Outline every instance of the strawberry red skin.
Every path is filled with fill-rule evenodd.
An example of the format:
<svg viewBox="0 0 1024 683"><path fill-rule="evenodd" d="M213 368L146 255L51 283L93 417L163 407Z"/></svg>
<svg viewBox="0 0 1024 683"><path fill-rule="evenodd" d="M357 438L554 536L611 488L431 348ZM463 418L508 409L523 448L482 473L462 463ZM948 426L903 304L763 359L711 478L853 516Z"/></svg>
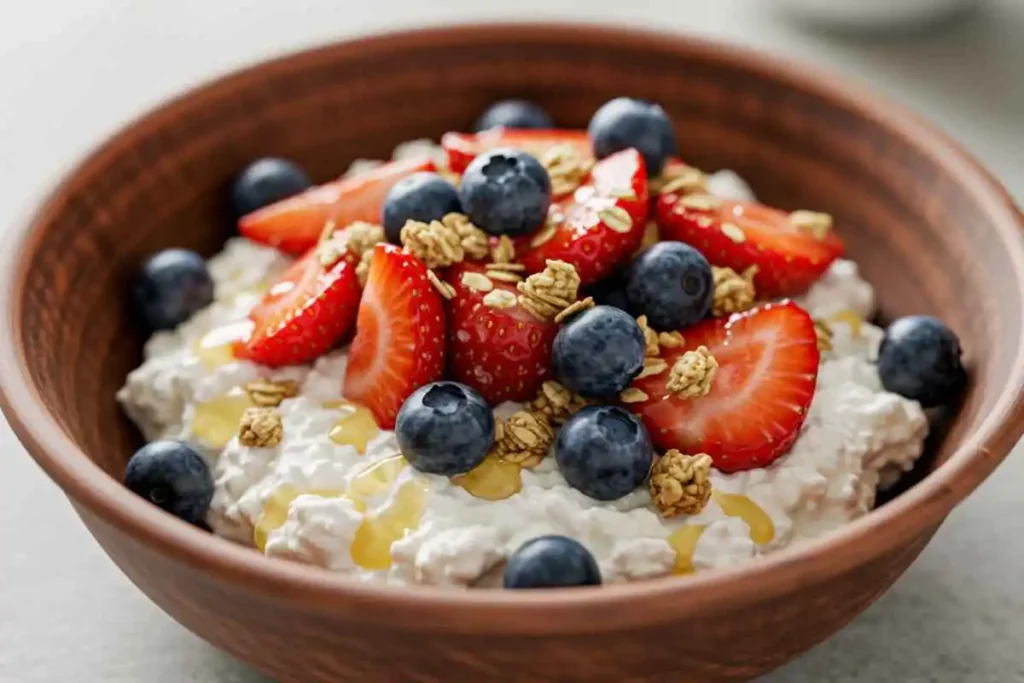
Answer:
<svg viewBox="0 0 1024 683"><path fill-rule="evenodd" d="M843 254L844 245L832 231L824 240L818 240L791 227L786 213L770 207L750 202L722 201L721 209L699 210L678 205L678 195L670 193L659 197L656 203L656 215L662 239L681 241L699 249L712 265L731 268L740 272L751 266L759 267L753 280L760 299L797 295L804 292L825 273L831 263ZM745 237L739 243L722 231L724 223L731 223L742 231Z"/></svg>
<svg viewBox="0 0 1024 683"><path fill-rule="evenodd" d="M263 208L240 219L239 230L242 235L252 240L272 246L290 254L302 254L316 245L327 221L333 220L339 229L357 221L379 223L385 196L390 188L401 179L415 172L436 170L434 163L428 159L414 159L390 162L369 171L330 182Z"/></svg>
<svg viewBox="0 0 1024 683"><path fill-rule="evenodd" d="M648 213L646 172L642 156L636 150L628 149L610 156L596 163L590 175L574 195L552 205L549 215L559 223L554 237L537 246L529 245L534 236L523 238L517 241L517 256L530 273L543 271L547 260L561 260L574 265L583 285L591 284L609 275L626 263L642 242ZM614 205L624 209L631 217L632 227L625 234L607 226L597 214L600 210ZM634 196L629 198L615 197L625 189L631 189Z"/></svg>
<svg viewBox="0 0 1024 683"><path fill-rule="evenodd" d="M394 245L380 244L375 247L356 323L356 334L350 347L343 391L345 398L369 408L381 429L393 429L399 410L407 397L420 387L442 378L445 365L445 317L442 296L427 279L427 270L423 262Z"/></svg>
<svg viewBox="0 0 1024 683"><path fill-rule="evenodd" d="M464 263L449 268L445 279L456 289L456 296L447 303L449 322L449 365L452 378L476 389L492 406L507 401L528 401L535 397L543 382L551 377L551 349L558 327L554 322L540 320L518 305L507 309L493 308L483 303L484 294L461 284L462 274L468 272L484 273L484 268L476 264ZM494 288L516 293L515 284L494 280Z"/></svg>
<svg viewBox="0 0 1024 683"><path fill-rule="evenodd" d="M482 152L501 147L512 147L526 151L539 159L549 149L557 145L570 144L577 148L585 158L593 158L592 147L586 131L554 129L550 130L522 130L497 127L478 133L466 133L450 132L442 136L441 143L447 154L449 168L454 172L461 174L475 157Z"/></svg>
<svg viewBox="0 0 1024 683"><path fill-rule="evenodd" d="M813 321L803 309L788 301L768 304L728 318L708 320L683 330L685 345L677 349L662 349L662 356L671 367L680 355L701 345L707 346L720 365L708 395L692 399L683 399L668 393L665 387L667 372L635 380L633 385L649 396L646 401L625 405L644 421L656 446L661 450L678 449L685 453L708 453L719 471L734 472L767 466L790 449L806 416L815 389L819 358ZM757 379L751 373L761 358L765 338L774 340L774 354L767 368L762 367Z"/></svg>
<svg viewBox="0 0 1024 683"><path fill-rule="evenodd" d="M327 269L322 266L315 250L311 251L291 265L250 313L255 328L248 340L237 344L235 350L237 356L262 365L273 367L308 363L327 352L352 329L360 296L360 289L353 260L348 256Z"/></svg>

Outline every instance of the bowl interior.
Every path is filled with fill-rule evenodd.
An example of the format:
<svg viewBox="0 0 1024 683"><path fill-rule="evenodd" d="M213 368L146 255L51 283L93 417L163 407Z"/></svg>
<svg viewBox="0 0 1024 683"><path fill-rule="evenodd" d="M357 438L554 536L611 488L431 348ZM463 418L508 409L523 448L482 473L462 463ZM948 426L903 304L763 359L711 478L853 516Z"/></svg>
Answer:
<svg viewBox="0 0 1024 683"><path fill-rule="evenodd" d="M233 231L226 200L231 177L251 159L268 154L294 158L321 182L339 174L355 157L385 157L397 142L467 127L487 104L503 96L522 96L541 102L564 127L584 127L595 108L611 97L626 94L660 102L674 119L684 160L706 169L733 168L749 181L763 200L786 209L809 208L830 212L863 274L875 285L885 317L927 312L943 318L960 334L972 372L971 386L946 438L922 467L933 470L982 425L1010 382L1019 382L1022 333L1021 238L1008 225L1012 211L979 171L933 134L871 110L857 92L846 93L789 69L695 42L588 30L491 27L487 30L430 32L329 47L260 67L177 100L116 137L72 175L37 215L23 246L22 266L14 280L13 341L47 410L81 451L115 479L140 439L112 398L128 372L139 363L142 336L131 324L125 308L127 281L145 256L163 247L186 246L211 255Z"/></svg>

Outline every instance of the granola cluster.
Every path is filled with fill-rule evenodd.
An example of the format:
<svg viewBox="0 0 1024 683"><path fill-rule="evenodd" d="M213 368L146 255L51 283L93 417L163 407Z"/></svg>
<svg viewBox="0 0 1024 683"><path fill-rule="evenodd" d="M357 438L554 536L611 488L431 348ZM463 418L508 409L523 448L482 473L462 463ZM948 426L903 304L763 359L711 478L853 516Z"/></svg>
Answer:
<svg viewBox="0 0 1024 683"><path fill-rule="evenodd" d="M739 274L731 268L712 266L714 289L712 309L712 316L720 317L747 310L753 306L756 294L753 279L757 271L757 266L751 266Z"/></svg>
<svg viewBox="0 0 1024 683"><path fill-rule="evenodd" d="M491 454L526 468L534 467L544 458L555 438L555 432L548 419L542 412L519 410L503 422L499 421L495 425L495 438Z"/></svg>
<svg viewBox="0 0 1024 683"><path fill-rule="evenodd" d="M582 155L576 146L569 144L552 146L539 160L548 172L551 182L552 195L556 197L566 195L575 191L591 171L594 164L593 160Z"/></svg>
<svg viewBox="0 0 1024 683"><path fill-rule="evenodd" d="M666 383L666 390L685 399L690 399L706 395L710 392L711 385L718 368L718 363L706 347L702 345L695 350L685 352L676 361L672 367Z"/></svg>
<svg viewBox="0 0 1024 683"><path fill-rule="evenodd" d="M517 288L520 293L518 299L521 306L541 320L553 320L561 312L576 302L580 279L573 265L558 260L548 260L544 271L531 275L523 282L517 283Z"/></svg>
<svg viewBox="0 0 1024 683"><path fill-rule="evenodd" d="M275 407L254 407L246 409L240 420L238 436L239 442L243 445L249 447L272 448L280 444L283 438L283 423L281 415Z"/></svg>
<svg viewBox="0 0 1024 683"><path fill-rule="evenodd" d="M346 253L350 253L358 259L363 259L368 253L372 253L372 248L377 244L386 241L382 226L361 221L356 221L341 229L335 229L332 222L326 226L318 247L318 256L321 264L325 267L330 267L343 257Z"/></svg>
<svg viewBox="0 0 1024 683"><path fill-rule="evenodd" d="M426 223L409 219L401 229L400 236L401 243L408 252L423 261L428 269L443 268L462 261L465 257L465 252L460 235L456 230L437 220Z"/></svg>
<svg viewBox="0 0 1024 683"><path fill-rule="evenodd" d="M558 382L549 380L544 382L535 399L527 405L532 412L543 414L553 425L560 425L582 408L592 403L592 402L574 393Z"/></svg>
<svg viewBox="0 0 1024 683"><path fill-rule="evenodd" d="M466 215L459 213L448 213L440 220L443 225L453 231L459 238L461 245L466 257L479 260L485 258L490 251L488 235L472 223Z"/></svg>
<svg viewBox="0 0 1024 683"><path fill-rule="evenodd" d="M254 405L258 407L278 407L283 400L297 396L299 387L297 382L293 380L271 380L262 378L253 382L246 384L243 388Z"/></svg>
<svg viewBox="0 0 1024 683"><path fill-rule="evenodd" d="M710 500L712 489L710 478L712 459L706 454L687 455L673 449L666 452L658 461L652 469L648 484L652 499L662 516L669 518L684 515L695 515L700 513Z"/></svg>

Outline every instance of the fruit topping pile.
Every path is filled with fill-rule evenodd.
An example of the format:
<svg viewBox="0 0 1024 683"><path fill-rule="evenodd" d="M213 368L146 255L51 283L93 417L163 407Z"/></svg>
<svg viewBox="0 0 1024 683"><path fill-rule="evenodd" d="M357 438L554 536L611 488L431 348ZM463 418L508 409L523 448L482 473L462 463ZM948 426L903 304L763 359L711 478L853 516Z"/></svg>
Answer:
<svg viewBox="0 0 1024 683"><path fill-rule="evenodd" d="M786 297L804 293L844 251L828 214L720 199L709 192L706 175L681 159L671 119L658 105L622 97L601 106L585 130L558 130L541 107L521 100L500 101L480 117L471 133L449 132L441 140L447 163L418 159L395 161L312 188L304 172L286 159L260 159L237 176L232 196L241 235L297 257L250 312L252 332L236 343L235 356L268 367L306 364L350 342L342 394L368 411L381 429L393 429L407 463L418 471L469 483L479 467L531 468L550 455L568 484L596 501L615 501L644 486L664 518L698 514L711 497L710 468L727 473L769 466L793 446L814 396L821 349L828 348L828 330ZM953 402L966 383L957 337L938 320L922 316L898 319L887 330L876 361L885 388L930 406ZM213 301L213 284L201 256L173 248L152 256L141 268L132 289L135 313L148 330L170 330ZM189 522L201 525L212 487L204 460L184 442L154 442L135 453L124 476L129 488ZM592 555L573 539L549 535L530 541L509 558L503 579L507 588L598 584L602 578ZM271 448L281 442L280 399L247 410L239 437L254 447ZM497 418L492 408L510 400L524 405L508 417Z"/></svg>

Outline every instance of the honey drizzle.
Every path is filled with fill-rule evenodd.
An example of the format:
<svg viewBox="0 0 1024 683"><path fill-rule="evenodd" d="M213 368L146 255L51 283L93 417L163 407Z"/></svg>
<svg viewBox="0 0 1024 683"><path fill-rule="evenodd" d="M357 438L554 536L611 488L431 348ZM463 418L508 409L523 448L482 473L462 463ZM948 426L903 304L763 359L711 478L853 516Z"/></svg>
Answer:
<svg viewBox="0 0 1024 683"><path fill-rule="evenodd" d="M706 525L687 525L681 527L668 536L667 540L676 552L676 560L673 570L673 574L680 575L694 573L693 554L700 539L706 528Z"/></svg>
<svg viewBox="0 0 1024 683"><path fill-rule="evenodd" d="M769 515L751 499L744 495L714 491L712 496L727 516L739 518L746 522L750 530L750 538L754 543L759 545L771 542L775 536L775 527Z"/></svg>
<svg viewBox="0 0 1024 683"><path fill-rule="evenodd" d="M485 500L494 501L506 499L520 492L522 488L521 467L517 464L494 455L488 455L481 464L469 472L451 478L452 483L462 487L473 496Z"/></svg>
<svg viewBox="0 0 1024 683"><path fill-rule="evenodd" d="M324 407L344 410L345 414L333 425L328 435L329 439L335 444L353 446L359 454L365 454L369 443L379 434L380 430L371 412L366 408L343 400L324 402Z"/></svg>
<svg viewBox="0 0 1024 683"><path fill-rule="evenodd" d="M246 409L255 406L247 394L240 388L235 388L226 393L196 404L192 422L192 433L211 448L223 448L237 434L240 420Z"/></svg>

